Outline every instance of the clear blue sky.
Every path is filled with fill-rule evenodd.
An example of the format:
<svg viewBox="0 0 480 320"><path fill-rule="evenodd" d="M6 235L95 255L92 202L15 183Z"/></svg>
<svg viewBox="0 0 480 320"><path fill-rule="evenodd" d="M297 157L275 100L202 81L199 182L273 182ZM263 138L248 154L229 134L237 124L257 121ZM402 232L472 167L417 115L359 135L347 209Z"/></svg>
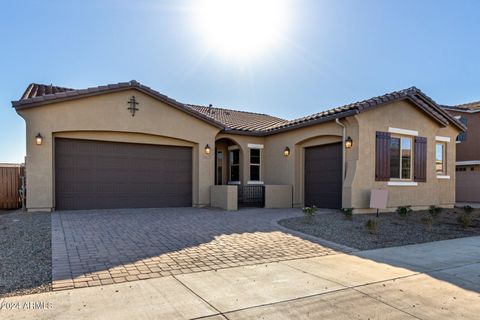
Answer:
<svg viewBox="0 0 480 320"><path fill-rule="evenodd" d="M455 104L480 100L480 1L474 0L370 0L290 1L289 14L290 23L284 31L284 41L248 61L229 59L206 47L205 41L199 40L199 32L188 9L194 1L152 0L128 1L99 0L91 1L29 1L18 0L0 2L0 102L0 162L22 162L25 154L25 123L11 107L10 101L18 99L29 83L33 82L80 88L124 81L134 79L182 102L226 106L271 114L286 118L294 118L414 85L442 104Z"/></svg>

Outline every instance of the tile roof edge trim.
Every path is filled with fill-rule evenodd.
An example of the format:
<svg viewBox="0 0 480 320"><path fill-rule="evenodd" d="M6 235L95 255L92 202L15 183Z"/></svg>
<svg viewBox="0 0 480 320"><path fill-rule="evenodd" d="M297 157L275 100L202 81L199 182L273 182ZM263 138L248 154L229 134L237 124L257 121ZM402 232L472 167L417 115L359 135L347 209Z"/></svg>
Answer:
<svg viewBox="0 0 480 320"><path fill-rule="evenodd" d="M466 131L467 127L462 123L458 120L456 119L443 108L435 102L435 101L425 94L420 90L418 90L417 95L419 95L421 100L425 103L434 108L435 109L437 109L441 116L445 117L447 121L448 122L444 125L447 126L450 124L453 124L462 131ZM412 97L412 99L416 98L418 99L419 97Z"/></svg>
<svg viewBox="0 0 480 320"><path fill-rule="evenodd" d="M273 129L266 131L246 131L226 128L223 132L228 133L240 135L253 136L268 136L298 129L326 122L332 121L338 118L343 118L355 115L359 113L358 110L348 110L343 112L324 117L309 121L285 127L281 127L277 129Z"/></svg>
<svg viewBox="0 0 480 320"><path fill-rule="evenodd" d="M447 126L451 123L463 131L467 128L433 100L416 87L412 87L353 103L343 107L351 107L345 111L326 116L291 124L283 125L264 130L242 130L229 128L228 126L186 105L156 91L147 86L143 85L135 80L130 80L132 81L89 88L51 94L35 97L23 100L12 101L12 106L17 110L19 110L81 98L132 89L135 89L184 112L208 123L226 132L238 133L239 134L265 136L308 126L351 115L360 113L379 106L396 101L407 99L424 111L442 125ZM241 111L231 109L231 111L243 112Z"/></svg>
<svg viewBox="0 0 480 320"><path fill-rule="evenodd" d="M61 93L44 96L47 99L33 100L37 98L32 98L26 103L22 103L22 100L16 101L12 101L12 106L17 110L27 109L41 106L47 104L51 104L88 97L134 89L146 94L175 108L202 120L220 129L225 129L225 126L218 122L188 107L177 101L159 93L145 86L141 85L137 82L112 88L106 88L95 91L89 92L88 91L68 96L59 96ZM73 93L78 91L69 91Z"/></svg>
<svg viewBox="0 0 480 320"><path fill-rule="evenodd" d="M470 113L476 113L480 112L480 109L473 110L469 109L462 109L456 106L448 106L442 105L441 108L445 109L445 110L457 112Z"/></svg>

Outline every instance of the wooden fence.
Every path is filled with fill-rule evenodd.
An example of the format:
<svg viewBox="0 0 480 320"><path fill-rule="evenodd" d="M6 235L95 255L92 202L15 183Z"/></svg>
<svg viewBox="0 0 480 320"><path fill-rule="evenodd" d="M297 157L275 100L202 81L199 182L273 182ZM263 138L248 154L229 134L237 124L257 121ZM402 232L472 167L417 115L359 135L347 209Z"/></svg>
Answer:
<svg viewBox="0 0 480 320"><path fill-rule="evenodd" d="M23 166L17 165L9 165L0 164L0 209L14 209L22 207L22 199L21 195L22 191L22 179L25 171Z"/></svg>

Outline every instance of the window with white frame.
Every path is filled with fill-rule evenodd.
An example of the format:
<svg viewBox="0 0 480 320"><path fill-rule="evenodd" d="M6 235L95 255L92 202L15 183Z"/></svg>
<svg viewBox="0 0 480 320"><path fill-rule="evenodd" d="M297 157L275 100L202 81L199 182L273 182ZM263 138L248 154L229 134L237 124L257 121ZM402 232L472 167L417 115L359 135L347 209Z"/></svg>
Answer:
<svg viewBox="0 0 480 320"><path fill-rule="evenodd" d="M390 178L393 180L412 180L412 169L413 147L412 138L408 137L392 136L389 141L390 155Z"/></svg>
<svg viewBox="0 0 480 320"><path fill-rule="evenodd" d="M435 166L437 175L441 175L446 174L445 158L446 152L446 144L442 142L438 142L436 143L435 156Z"/></svg>
<svg viewBox="0 0 480 320"><path fill-rule="evenodd" d="M261 156L261 149L251 148L250 151L250 181L260 181L260 176Z"/></svg>

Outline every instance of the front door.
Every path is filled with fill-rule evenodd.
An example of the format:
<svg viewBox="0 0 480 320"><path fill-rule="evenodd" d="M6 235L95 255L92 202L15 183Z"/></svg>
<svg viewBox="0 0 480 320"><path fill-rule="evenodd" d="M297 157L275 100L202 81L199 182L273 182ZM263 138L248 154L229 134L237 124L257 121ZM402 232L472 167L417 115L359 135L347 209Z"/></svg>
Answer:
<svg viewBox="0 0 480 320"><path fill-rule="evenodd" d="M216 150L215 167L216 165L215 177L216 185L222 185L223 183L223 166L224 156L223 151L219 150L217 152Z"/></svg>

